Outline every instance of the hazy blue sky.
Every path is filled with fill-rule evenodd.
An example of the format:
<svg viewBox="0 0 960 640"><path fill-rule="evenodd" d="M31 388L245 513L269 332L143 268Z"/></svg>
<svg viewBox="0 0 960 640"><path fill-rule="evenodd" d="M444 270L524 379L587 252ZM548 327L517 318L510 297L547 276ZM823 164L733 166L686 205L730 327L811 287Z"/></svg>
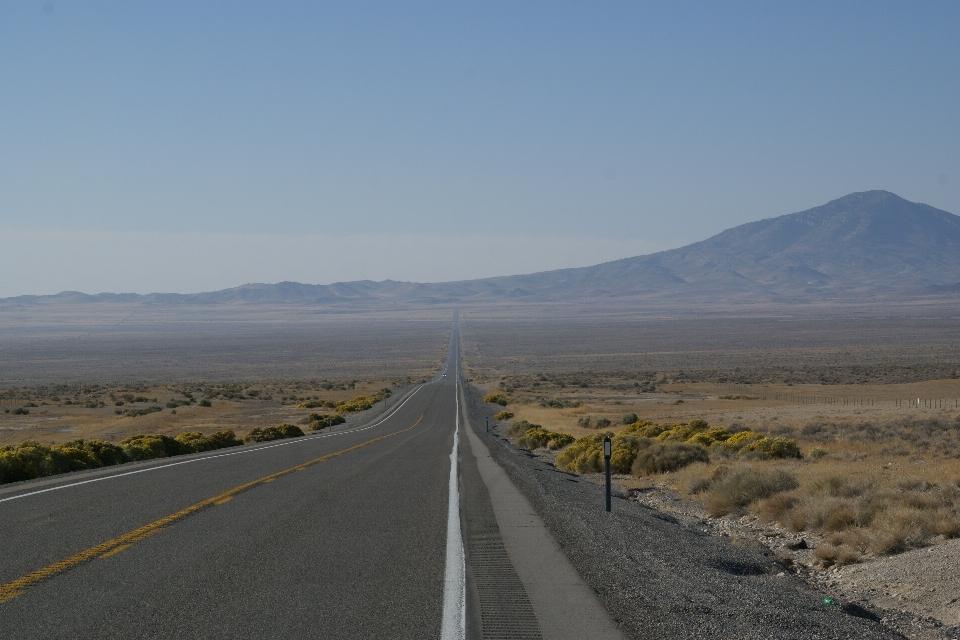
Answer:
<svg viewBox="0 0 960 640"><path fill-rule="evenodd" d="M960 214L960 2L550 3L18 2L0 4L0 296L61 291L199 291L257 281L295 280L318 283L357 278L446 280L588 264L687 244L744 222L805 209L851 192L880 188Z"/></svg>

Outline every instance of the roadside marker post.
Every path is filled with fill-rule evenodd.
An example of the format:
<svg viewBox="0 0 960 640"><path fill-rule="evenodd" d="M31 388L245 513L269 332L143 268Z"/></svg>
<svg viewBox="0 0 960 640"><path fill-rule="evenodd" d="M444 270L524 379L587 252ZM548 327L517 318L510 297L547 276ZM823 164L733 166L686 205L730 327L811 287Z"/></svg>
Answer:
<svg viewBox="0 0 960 640"><path fill-rule="evenodd" d="M605 465L605 489L606 511L611 512L611 472L610 468L611 450L612 446L610 436L605 436L603 443L603 449Z"/></svg>

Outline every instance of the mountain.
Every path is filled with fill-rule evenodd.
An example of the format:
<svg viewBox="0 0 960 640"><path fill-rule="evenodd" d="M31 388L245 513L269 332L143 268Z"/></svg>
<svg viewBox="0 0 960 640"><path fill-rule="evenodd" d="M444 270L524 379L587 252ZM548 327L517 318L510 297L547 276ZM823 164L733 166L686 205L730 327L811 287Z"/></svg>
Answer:
<svg viewBox="0 0 960 640"><path fill-rule="evenodd" d="M541 288L563 282L579 288L582 294L638 295L709 299L742 298L780 300L796 300L868 298L883 295L957 291L960 286L960 217L923 204L912 203L884 190L851 194L816 208L737 226L701 242L647 256L634 257L585 268L536 274L523 283L532 288L536 279Z"/></svg>
<svg viewBox="0 0 960 640"><path fill-rule="evenodd" d="M682 248L585 267L467 281L426 284L390 281L362 281L317 286L286 281L278 284L250 284L215 292L196 294L84 294L69 292L47 297L23 296L0 301L0 308L34 304L44 301L141 303L154 305L283 304L303 304L337 308L406 307L523 302L529 303L574 302L611 300L626 303L656 303L686 306L708 303L777 302L788 303L831 302L878 302L922 296L956 299L960 291L960 217L924 204L910 202L884 190L851 194L813 209L741 225Z"/></svg>

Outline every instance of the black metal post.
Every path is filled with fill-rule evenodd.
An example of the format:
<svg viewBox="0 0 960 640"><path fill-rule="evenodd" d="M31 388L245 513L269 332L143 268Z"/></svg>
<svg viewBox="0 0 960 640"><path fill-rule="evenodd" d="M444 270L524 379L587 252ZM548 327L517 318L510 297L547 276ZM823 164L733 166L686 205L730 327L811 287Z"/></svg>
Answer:
<svg viewBox="0 0 960 640"><path fill-rule="evenodd" d="M611 450L611 441L609 436L605 437L603 442L605 466L605 483L606 505L606 511L611 512L611 472L610 468Z"/></svg>

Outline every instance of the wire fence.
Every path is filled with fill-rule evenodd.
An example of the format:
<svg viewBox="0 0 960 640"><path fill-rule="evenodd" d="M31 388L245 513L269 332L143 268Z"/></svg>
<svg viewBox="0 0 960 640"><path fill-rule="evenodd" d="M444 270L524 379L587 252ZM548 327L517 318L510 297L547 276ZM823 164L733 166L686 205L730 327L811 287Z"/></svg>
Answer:
<svg viewBox="0 0 960 640"><path fill-rule="evenodd" d="M909 407L935 409L960 408L960 398L929 397L901 398L858 396L847 396L795 393L776 391L739 384L725 385L725 390L747 397L788 402L799 405L868 406L889 406L909 408Z"/></svg>

